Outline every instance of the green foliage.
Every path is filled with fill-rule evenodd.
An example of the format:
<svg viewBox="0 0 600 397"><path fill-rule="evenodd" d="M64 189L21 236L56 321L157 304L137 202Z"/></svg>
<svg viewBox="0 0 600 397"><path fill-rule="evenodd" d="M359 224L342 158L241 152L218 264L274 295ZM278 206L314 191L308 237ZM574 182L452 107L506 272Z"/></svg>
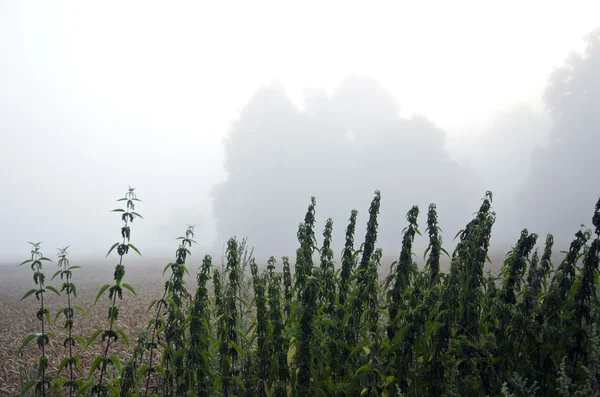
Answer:
<svg viewBox="0 0 600 397"><path fill-rule="evenodd" d="M36 298L40 303L40 308L35 315L40 323L41 332L34 334L30 334L25 340L19 351L22 351L25 346L35 339L40 350L40 355L37 370L36 378L28 381L23 387L21 394L25 393L33 387L35 395L40 395L44 397L51 387L53 382L52 377L48 375L48 366L49 358L46 354L46 348L50 343L50 338L52 335L47 328L50 322L50 310L45 306L44 297L47 288L58 294L57 290L45 284L45 275L43 271L43 262L51 260L43 256L40 250L41 242L37 243L28 242L32 247L30 253L30 259L23 261L19 266L26 264L30 264L33 275L34 282L38 287L30 290L20 299L22 300L34 294Z"/></svg>
<svg viewBox="0 0 600 397"><path fill-rule="evenodd" d="M121 231L122 241L112 245L108 252L107 257L115 248L120 260L115 267L113 285L106 285L101 288L96 298L96 302L108 289L110 305L108 312L109 328L96 330L88 342L88 346L96 336L101 335L101 340L104 344L102 356L97 356L94 361L88 377L91 381L95 372L99 373L91 388L91 394L99 396L107 396L118 387L118 379L108 379L108 366L115 368L117 373L120 372L121 364L120 359L114 355L109 355L111 345L124 335L123 331L115 328L119 312L118 300L123 300L123 288L133 290L131 286L123 282L125 267L123 263L124 256L128 253L130 248L139 254L139 250L130 243L131 233L130 224L137 218L143 218L139 213L135 212L135 203L141 201L136 196L134 188L130 187L124 197L117 200L125 202L125 209L116 209L111 212L120 213L123 224Z"/></svg>
<svg viewBox="0 0 600 397"><path fill-rule="evenodd" d="M370 206L364 243L355 251L356 210L351 213L339 270L335 268L332 244L333 220L325 220L322 245L317 247L314 196L299 229L294 275L285 256L279 273L273 256L261 267L244 240L229 239L223 264L215 267L210 256L205 256L197 274L194 294L188 293L184 280L195 233L192 225L179 240L175 261L166 265L164 272L171 271L161 298L150 303L148 310L156 312L131 349L126 361L110 351L119 338L129 344L127 334L116 326L124 288L135 295L134 287L124 282L123 257L130 249L130 222L140 215L133 211L135 196L132 188L124 199L128 207L121 212L123 241L111 247L121 257L114 271L114 283L101 286L96 301L109 294L108 328L95 330L87 339L74 334L74 310L86 311L73 303L77 293L66 248L59 250L59 270L53 277L61 276L67 306L58 309L54 318L64 318L66 356L57 361L58 373L50 375L46 348L53 334L48 331L50 312L44 301L45 291L60 291L45 284L40 243L32 244L31 258L21 264L31 264L36 287L25 293L23 299L34 296L41 302L37 317L42 331L25 337L20 353L34 340L42 352L36 369L21 364L21 395L49 395L53 393L112 396L241 396L264 397L312 396L588 396L600 394L600 340L597 296L600 259L600 199L592 218L593 230L579 229L555 272L551 261L554 237L547 234L540 259L536 234L524 229L507 255L499 275L484 274L495 216L491 192L487 192L479 210L461 232L446 275L441 268L444 250L434 203L426 214L429 244L422 269L416 264L413 244L418 235L418 206L407 212L399 259L391 265L387 279L378 278L384 251L376 247L381 195L377 190ZM78 356L73 349L80 340L87 347L101 338L103 351L85 371L90 374L87 380L77 379ZM314 253L319 253L319 264L313 264Z"/></svg>

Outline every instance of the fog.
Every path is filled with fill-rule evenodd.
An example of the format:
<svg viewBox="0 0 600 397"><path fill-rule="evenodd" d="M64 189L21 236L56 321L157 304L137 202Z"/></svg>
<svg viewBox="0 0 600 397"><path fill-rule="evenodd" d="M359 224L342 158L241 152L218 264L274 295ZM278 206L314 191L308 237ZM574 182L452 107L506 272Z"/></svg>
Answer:
<svg viewBox="0 0 600 397"><path fill-rule="evenodd" d="M72 2L35 3L22 1L0 4L0 226L0 263L8 264L28 258L28 241L43 241L43 252L53 256L57 247L69 245L74 260L100 260L120 235L120 217L111 211L131 184L142 201L136 209L146 218L132 224L132 241L148 261L171 258L188 223L196 225L197 252L218 255L229 236L247 237L258 255L294 255L297 228L313 195L317 200L317 233L329 216L334 220L334 250L339 253L351 209L359 210L356 243L362 242L369 205L375 189L382 192L379 245L393 257L399 253L406 212L415 204L420 208L419 226L424 234L428 204L436 202L446 247L477 210L487 189L493 191L497 216L491 250L507 250L524 227L543 236L553 232L563 248L582 223L589 224L600 192L598 169L600 81L600 4L594 1L573 1L566 5L509 1L496 8L473 1L400 3L304 2L197 3L105 2L96 5ZM425 248L426 237L418 238L416 249Z"/></svg>

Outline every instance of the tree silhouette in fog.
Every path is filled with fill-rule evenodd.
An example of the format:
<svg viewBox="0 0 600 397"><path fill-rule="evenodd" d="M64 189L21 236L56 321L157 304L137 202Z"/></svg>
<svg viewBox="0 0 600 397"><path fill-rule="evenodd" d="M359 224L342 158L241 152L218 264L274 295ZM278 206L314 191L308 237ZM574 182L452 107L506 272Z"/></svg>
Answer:
<svg viewBox="0 0 600 397"><path fill-rule="evenodd" d="M521 206L521 216L524 222L536 227L543 233L551 232L559 239L571 238L581 223L590 224L588 209L592 207L600 194L599 156L600 140L600 28L587 36L587 46L583 55L575 54L570 55L563 66L557 69L551 74L544 96L545 104L553 118L554 122L547 149L537 147L532 156L532 165L529 179L523 188L520 196Z"/></svg>
<svg viewBox="0 0 600 397"><path fill-rule="evenodd" d="M399 250L406 212L414 205L419 205L423 212L431 201L438 204L441 226L456 232L469 218L484 190L470 173L451 160L444 148L445 133L423 116L414 116L408 119L399 117L399 106L382 86L370 78L352 76L343 81L331 96L322 93L306 98L305 110L299 111L285 94L280 84L274 83L259 90L244 108L225 141L227 181L214 187L214 214L217 221L218 242L234 235L247 237L259 254L291 254L296 247L296 226L302 220L311 196L316 196L318 228L322 227L327 216L334 218L334 246L342 246L343 235L351 210L355 207L359 212L359 225L357 231L360 235L365 224L368 206L376 189L382 192L379 245L395 256Z"/></svg>

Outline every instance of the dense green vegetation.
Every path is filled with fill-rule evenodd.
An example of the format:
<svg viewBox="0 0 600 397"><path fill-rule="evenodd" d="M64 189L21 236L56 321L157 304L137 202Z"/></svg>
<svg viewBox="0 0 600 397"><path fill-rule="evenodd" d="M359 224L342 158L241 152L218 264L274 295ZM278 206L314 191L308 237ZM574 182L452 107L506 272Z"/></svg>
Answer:
<svg viewBox="0 0 600 397"><path fill-rule="evenodd" d="M119 305L125 289L135 294L134 286L124 282L126 254L139 250L130 243L132 222L142 216L133 210L138 201L132 188L123 199L125 209L118 209L123 223L120 241L109 249L120 257L114 273L114 284L101 287L97 301L108 291L109 308L106 328L84 336L71 336L75 290L65 248L58 253L68 306L60 310L66 321L65 358L46 356L44 348L52 339L45 327L51 315L43 300L45 290L59 291L44 284L42 263L49 260L40 253L40 244L34 244L30 260L37 288L26 293L40 299L40 332L26 339L25 344L36 339L41 352L38 377L24 384L23 394L49 395L54 392L65 395L122 396L428 396L591 396L600 393L600 340L597 311L598 267L600 259L600 199L594 209L591 229L581 226L560 263L551 263L554 240L549 234L542 245L538 235L524 229L506 258L498 276L484 273L495 217L491 192L487 192L472 220L456 235L457 245L452 255L444 249L435 204L428 206L425 229L430 245L423 255L425 266L418 269L412 247L419 232L419 207L409 209L397 260L389 265L389 276L380 280L382 250L377 248L378 216L382 196L377 190L370 206L366 233L361 243L355 243L357 210L351 211L339 268L335 266L331 239L334 222L329 218L319 239L315 222L316 201L313 197L297 233L299 245L292 265L288 257L282 257L282 272L277 271L277 260L272 256L264 267L257 264L245 240L229 239L224 264L215 265L210 256L205 256L196 276L195 294L188 294L183 276L189 271L188 258L195 244L192 225L180 239L175 260L164 268L171 273L162 297L150 303L149 310L155 313L126 358L114 354L111 348L115 340L133 338L119 328ZM74 349L88 348L101 343L101 352L81 378L76 377L78 362ZM61 362L59 373L48 374L48 360ZM440 264L447 260L450 264L446 273Z"/></svg>

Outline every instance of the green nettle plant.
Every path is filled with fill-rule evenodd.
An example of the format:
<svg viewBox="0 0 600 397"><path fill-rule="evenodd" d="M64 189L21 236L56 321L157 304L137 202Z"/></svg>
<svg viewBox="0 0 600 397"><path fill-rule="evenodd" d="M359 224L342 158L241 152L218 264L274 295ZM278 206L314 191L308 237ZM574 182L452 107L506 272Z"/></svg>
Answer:
<svg viewBox="0 0 600 397"><path fill-rule="evenodd" d="M45 285L45 275L43 271L43 261L52 261L48 258L44 257L40 250L41 242L37 243L28 242L32 246L31 253L31 258L22 262L19 266L26 264L31 264L31 268L33 272L33 278L37 287L28 291L21 299L22 300L34 294L40 303L40 308L35 315L40 322L40 332L36 334L30 334L25 340L19 351L21 352L29 342L35 339L39 348L41 353L36 378L31 380L25 384L20 394L23 395L34 386L35 394L44 397L49 393L52 385L52 377L48 375L48 363L49 359L46 355L46 347L50 342L50 337L54 337L54 334L48 331L47 327L50 323L50 310L44 305L44 295L47 289L59 295L59 293L54 287Z"/></svg>
<svg viewBox="0 0 600 397"><path fill-rule="evenodd" d="M429 206L427 218L427 228L426 230L429 236L429 245L424 254L424 259L429 252L429 257L426 262L426 266L429 270L430 280L431 286L439 282L440 262L440 257L442 252L449 256L448 252L442 247L442 238L440 234L442 231L438 224L437 206L432 202Z"/></svg>
<svg viewBox="0 0 600 397"><path fill-rule="evenodd" d="M188 350L186 356L187 369L189 373L189 393L194 393L198 397L209 397L214 390L215 376L212 371L212 365L214 358L211 353L211 347L214 342L211 331L211 311L209 294L207 287L207 283L210 279L210 273L212 265L212 256L206 255L203 260L200 271L197 276L197 287L195 297L189 315L189 329L190 341Z"/></svg>
<svg viewBox="0 0 600 397"><path fill-rule="evenodd" d="M130 249L139 253L130 242L130 223L140 215L133 211L138 198L130 187L121 210L123 240L110 247L121 256L114 273L115 283L101 287L96 302L108 291L108 328L96 330L87 340L76 334L75 311L86 311L75 304L77 292L66 248L59 249L58 269L53 278L61 277L61 292L45 284L40 243L32 243L31 258L21 264L31 264L35 285L22 299L35 294L40 306L36 316L42 331L28 336L19 350L21 395L49 396L176 397L401 396L600 396L600 340L597 292L600 262L600 199L595 207L591 231L581 226L556 271L551 261L555 240L550 233L538 246L538 235L524 228L503 262L499 274L484 273L495 216L489 191L471 221L454 237L459 239L451 256L444 250L435 204L430 204L427 216L428 244L421 267L412 250L419 233L417 226L418 208L413 206L407 213L399 259L390 266L390 275L380 282L379 273L385 253L376 246L381 195L377 190L371 204L364 243L356 250L354 246L357 212L352 209L338 270L333 263L332 219L324 221L322 246L317 247L314 196L298 229L295 274L291 272L289 259L285 255L280 273L272 256L262 269L244 240L229 239L221 265L214 267L211 256L204 256L196 276L195 294L191 295L183 283L194 235L193 227L188 227L177 248L175 261L166 265L162 275L171 270L161 298L152 301L147 311L157 310L131 347L117 322L123 289L136 293L124 280L123 258ZM55 320L64 319L64 354L49 366L50 318L47 290L66 295L64 307L57 309ZM90 363L88 379L79 379L77 340L87 348L102 335L101 353ZM41 352L37 366L29 368L25 347L35 339ZM114 353L119 338L128 346L125 358ZM449 270L445 270L442 253L449 256Z"/></svg>
<svg viewBox="0 0 600 397"><path fill-rule="evenodd" d="M313 321L317 311L317 305L320 289L318 276L313 275L314 266L312 258L315 248L315 236L314 232L316 199L312 196L303 224L299 226L298 237L300 247L297 251L296 274L296 289L300 300L299 339L296 354L298 369L297 381L295 387L295 395L300 396L314 395L315 388L312 362L313 358L312 349Z"/></svg>
<svg viewBox="0 0 600 397"><path fill-rule="evenodd" d="M287 387L289 380L289 375L287 363L287 346L289 342L284 334L285 326L283 320L281 308L281 275L274 271L276 262L274 257L271 257L268 262L267 270L268 274L269 332L267 350L271 357L271 364L268 370L270 387L273 392L274 397L287 397Z"/></svg>
<svg viewBox="0 0 600 397"><path fill-rule="evenodd" d="M147 369L143 363L144 356L147 346L147 338L148 334L147 329L144 329L139 333L137 342L132 354L126 364L120 371L121 375L119 383L119 396L141 396L141 380L146 370Z"/></svg>
<svg viewBox="0 0 600 397"><path fill-rule="evenodd" d="M388 336L391 341L394 338L399 328L398 312L405 309L404 304L404 292L410 287L411 281L411 277L415 271L415 265L412 258L412 246L416 233L420 233L417 228L417 221L419 210L417 206L413 206L411 210L407 213L406 218L409 224L404 230L401 253L395 268L390 270L390 275L393 279L393 286L391 296L391 301L389 306L390 322L388 329Z"/></svg>
<svg viewBox="0 0 600 397"><path fill-rule="evenodd" d="M535 245L538 237L536 233L530 235L527 229L523 229L515 247L509 252L500 273L502 278L503 288L499 294L494 311L498 322L496 333L497 356L502 357L504 371L503 378L508 380L516 368L517 361L521 353L518 340L522 338L522 328L525 321L523 314L516 305L516 293L520 292L527 265L529 255Z"/></svg>
<svg viewBox="0 0 600 397"><path fill-rule="evenodd" d="M336 296L335 270L333 262L333 251L331 248L331 244L333 225L333 221L330 217L326 222L325 229L323 233L324 240L321 249L320 273L321 279L321 288L322 292L320 296L320 301L321 305L325 305L325 312L330 315L333 314Z"/></svg>
<svg viewBox="0 0 600 397"><path fill-rule="evenodd" d="M345 241L345 246L342 255L342 267L340 275L340 280L339 301L340 305L344 305L349 292L350 284L349 286L350 279L354 272L356 264L356 256L354 250L354 237L356 226L356 222L358 211L354 209L351 212L351 216L346 230ZM340 314L343 319L344 311L340 311Z"/></svg>
<svg viewBox="0 0 600 397"><path fill-rule="evenodd" d="M311 197L311 202L306 213L304 222L299 225L297 236L301 246L296 253L297 255L295 267L295 277L296 277L294 289L299 297L304 289L307 278L312 275L313 265L313 261L312 257L316 244L314 229L315 221L315 210L316 202L315 197Z"/></svg>
<svg viewBox="0 0 600 397"><path fill-rule="evenodd" d="M182 381L186 370L184 362L184 355L186 343L185 336L185 327L184 300L188 298L184 280L184 274L188 273L186 265L187 256L192 254L189 249L193 243L197 243L193 240L194 234L194 226L188 226L184 237L177 237L181 242L176 252L176 262L169 263L165 268L171 270L173 276L166 282L167 295L165 299L167 312L167 319L164 332L165 336L165 347L162 358L162 364L165 374L165 391L167 395L173 394L177 396L183 395L187 387L186 382Z"/></svg>
<svg viewBox="0 0 600 397"><path fill-rule="evenodd" d="M225 294L223 285L221 281L222 275L221 271L215 267L213 274L213 279L215 307L216 326L216 330L219 358L219 366L220 380L219 385L221 393L225 395L230 383L230 366L228 357L229 347L227 342L228 338L227 325L227 309L225 305Z"/></svg>
<svg viewBox="0 0 600 397"><path fill-rule="evenodd" d="M598 276L598 272L600 261L600 200L598 200L593 218L593 223L595 230L596 237L585 251L581 273L576 284L576 288L572 310L574 317L576 329L571 341L569 352L572 357L574 371L577 367L578 362L580 358L586 367L589 363L589 341L593 336L590 332L590 328L597 322L597 318L594 306L597 302Z"/></svg>
<svg viewBox="0 0 600 397"><path fill-rule="evenodd" d="M365 240L362 246L362 256L356 274L356 288L355 295L352 300L352 334L351 332L349 343L353 344L358 340L360 332L370 319L364 317L363 314L365 310L372 306L373 302L372 287L370 281L370 261L375 250L375 246L377 239L378 219L381 197L380 191L375 191L375 195L371 203L369 210L369 218Z"/></svg>
<svg viewBox="0 0 600 397"><path fill-rule="evenodd" d="M387 330L389 346L393 352L390 356L397 370L394 375L398 382L398 386L401 391L406 391L409 384L408 376L410 366L412 362L414 346L417 342L418 335L425 320L424 315L426 314L421 303L423 299L420 284L414 285L418 277L416 264L413 259L412 245L416 234L421 235L418 229L417 220L420 211L417 206L413 206L406 216L409 225L403 229L402 247L399 260L391 271L387 283L394 282L390 295L389 308L390 323ZM400 313L404 313L402 318L398 318Z"/></svg>
<svg viewBox="0 0 600 397"><path fill-rule="evenodd" d="M82 382L76 378L75 370L79 368L79 356L72 351L78 341L83 340L73 335L74 315L74 310L77 310L86 315L87 311L79 305L74 305L72 299L77 297L76 287L72 280L72 271L81 267L79 266L71 266L68 257L67 247L58 249L58 265L61 269L56 272L52 278L53 279L60 275L61 280L63 280L61 291L66 293L67 297L67 306L58 310L56 314L56 319L62 314L64 318L64 327L66 334L63 345L68 351L68 356L62 359L57 372L57 376L60 377L63 369L67 369L68 373L66 377L59 378L62 387L67 389L70 397L77 395L80 386Z"/></svg>
<svg viewBox="0 0 600 397"><path fill-rule="evenodd" d="M238 323L240 312L237 305L240 289L241 274L240 259L238 242L235 238L231 238L228 242L226 256L227 256L226 273L229 278L229 282L221 293L222 296L221 301L217 303L217 307L222 306L221 311L216 313L218 317L222 316L223 321L220 338L221 342L220 346L222 387L225 396L231 396L236 395L239 391L239 384L241 368L238 362L239 357L242 350L238 345L239 341L238 334ZM215 294L217 291L217 276L215 273Z"/></svg>
<svg viewBox="0 0 600 397"><path fill-rule="evenodd" d="M122 241L112 245L106 256L115 250L119 256L119 261L115 268L113 285L106 284L102 286L95 299L95 304L108 289L110 305L108 312L109 329L99 329L95 331L87 342L88 347L97 336L101 335L104 346L102 355L97 356L90 369L89 378L93 376L95 372L99 373L97 380L92 387L92 394L100 396L107 396L111 393L118 393L118 387L114 380L107 379L108 366L114 366L116 376L121 368L121 361L117 355L109 355L111 344L117 341L120 336L128 345L128 338L124 331L115 327L119 312L119 308L117 304L117 298L122 301L124 288L136 295L134 288L129 283L124 283L125 268L123 262L124 256L132 249L141 256L140 252L130 241L131 233L130 224L137 218L143 218L139 213L135 212L135 203L141 201L135 196L134 188L130 187L124 197L116 201L125 201L126 209L116 209L112 211L120 213L123 224L121 231Z"/></svg>
<svg viewBox="0 0 600 397"><path fill-rule="evenodd" d="M256 306L256 324L257 358L258 364L256 372L256 377L255 388L259 397L265 397L268 389L268 370L270 354L268 350L267 338L268 328L268 316L266 290L266 275L259 273L257 263L253 259L250 264L251 272L253 279L254 295L254 299Z"/></svg>

